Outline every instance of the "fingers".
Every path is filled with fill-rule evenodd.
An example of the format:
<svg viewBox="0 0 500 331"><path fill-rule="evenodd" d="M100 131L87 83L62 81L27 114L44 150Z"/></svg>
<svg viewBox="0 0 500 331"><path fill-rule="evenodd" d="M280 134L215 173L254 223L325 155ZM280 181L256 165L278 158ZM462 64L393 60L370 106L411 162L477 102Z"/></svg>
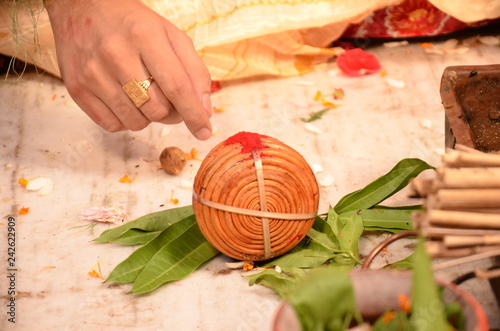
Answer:
<svg viewBox="0 0 500 331"><path fill-rule="evenodd" d="M120 20L101 28L109 30L105 38L93 38L92 48L83 43L74 46L73 52L65 51L69 46L61 49L60 61L65 64L61 70L70 93L83 110L98 124L108 131L118 131L126 129L141 130L151 122L171 124L183 121L194 136L201 140L207 140L211 135L211 128L210 76L206 67L197 53L189 37L164 18L156 14L148 20L136 20L137 15L129 16L129 21ZM138 109L121 86L134 79L140 82L151 76L155 79L147 91L150 99ZM123 25L125 21L125 30L111 28Z"/></svg>
<svg viewBox="0 0 500 331"><path fill-rule="evenodd" d="M140 130L146 127L150 122L142 113L131 101L123 90L119 80L113 75L112 71L101 69L110 67L103 66L99 60L94 60L87 63L86 68L73 78L69 78L66 84L70 93L75 100L80 106L95 122L106 130L112 132L128 129L136 131ZM92 85L87 83L92 81Z"/></svg>
<svg viewBox="0 0 500 331"><path fill-rule="evenodd" d="M141 43L142 48L141 50L143 62L155 79L158 87L182 118L188 128L197 139L204 140L208 139L211 135L212 128L209 119L209 111L211 107L209 100L210 84L208 72L204 72L204 66L200 60L189 66L185 66L176 53L169 45L172 45L170 38L177 39L178 35L174 36L168 35L166 31L150 31L151 34L147 44ZM197 56L192 45L176 39L177 44L179 49L185 47L181 56L192 60ZM161 49L148 47L152 40L158 41L153 44L166 45Z"/></svg>
<svg viewBox="0 0 500 331"><path fill-rule="evenodd" d="M121 131L127 129L123 124L106 105L98 98L94 94L90 94L81 97L77 96L73 97L74 100L94 122L100 126L105 130L109 132L116 132Z"/></svg>
<svg viewBox="0 0 500 331"><path fill-rule="evenodd" d="M212 115L212 109L210 97L211 89L211 80L209 72L202 60L195 50L192 40L184 33L176 29L174 25L168 21L165 23L169 29L169 35L171 42L172 48L180 61L186 70L186 72L189 77L194 88L202 99L202 104L210 118Z"/></svg>

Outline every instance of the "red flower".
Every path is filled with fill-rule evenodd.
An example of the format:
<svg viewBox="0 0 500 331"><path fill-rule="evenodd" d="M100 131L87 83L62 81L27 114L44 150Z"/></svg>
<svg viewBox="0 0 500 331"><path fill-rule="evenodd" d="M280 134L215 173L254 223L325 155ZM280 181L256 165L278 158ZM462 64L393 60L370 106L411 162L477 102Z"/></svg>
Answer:
<svg viewBox="0 0 500 331"><path fill-rule="evenodd" d="M373 73L378 71L381 69L381 65L377 58L372 54L366 52L359 48L348 50L341 54L337 58L337 64L341 71L346 74L350 76L358 76Z"/></svg>

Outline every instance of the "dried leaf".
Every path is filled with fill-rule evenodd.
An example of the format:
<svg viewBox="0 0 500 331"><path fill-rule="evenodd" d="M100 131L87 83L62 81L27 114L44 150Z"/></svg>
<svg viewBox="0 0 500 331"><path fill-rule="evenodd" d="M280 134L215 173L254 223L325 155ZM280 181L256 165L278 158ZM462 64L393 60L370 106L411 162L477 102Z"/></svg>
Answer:
<svg viewBox="0 0 500 331"><path fill-rule="evenodd" d="M332 108L326 108L319 111L314 112L310 113L308 118L301 118L301 121L307 123L308 123L321 119L323 115L331 109Z"/></svg>

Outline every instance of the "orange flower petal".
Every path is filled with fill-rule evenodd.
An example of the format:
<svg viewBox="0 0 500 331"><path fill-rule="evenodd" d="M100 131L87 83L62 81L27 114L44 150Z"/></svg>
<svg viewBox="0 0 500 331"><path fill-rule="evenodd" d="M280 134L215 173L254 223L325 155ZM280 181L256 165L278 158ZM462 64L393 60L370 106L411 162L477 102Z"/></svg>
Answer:
<svg viewBox="0 0 500 331"><path fill-rule="evenodd" d="M18 182L21 186L26 187L27 183L28 185L28 180L24 178L20 178L18 181Z"/></svg>
<svg viewBox="0 0 500 331"><path fill-rule="evenodd" d="M203 161L197 157L199 151L196 148L192 148L189 154L187 153L185 153L185 158L188 162L190 160L194 160Z"/></svg>
<svg viewBox="0 0 500 331"><path fill-rule="evenodd" d="M254 269L254 264L252 263L245 263L243 267L243 270L246 271Z"/></svg>
<svg viewBox="0 0 500 331"><path fill-rule="evenodd" d="M321 103L325 106L329 108L333 108L337 107L337 105L324 99L321 99Z"/></svg>
<svg viewBox="0 0 500 331"><path fill-rule="evenodd" d="M100 262L97 262L91 269L88 273L88 275L94 278L98 278L104 280L103 276L101 275L100 268Z"/></svg>
<svg viewBox="0 0 500 331"><path fill-rule="evenodd" d="M28 207L25 207L18 209L17 212L19 215L25 215L29 213L30 208Z"/></svg>
<svg viewBox="0 0 500 331"><path fill-rule="evenodd" d="M398 297L398 301L401 308L404 312L409 313L411 310L411 304L409 299L407 295L403 293L400 293Z"/></svg>
<svg viewBox="0 0 500 331"><path fill-rule="evenodd" d="M104 280L104 278L95 270L91 270L90 272L89 270L89 274L88 272L89 276L90 276L94 278L98 278Z"/></svg>
<svg viewBox="0 0 500 331"><path fill-rule="evenodd" d="M120 179L119 181L122 183L131 183L135 180L135 176L131 179L127 174L125 175L121 178Z"/></svg>
<svg viewBox="0 0 500 331"><path fill-rule="evenodd" d="M383 323L386 324L387 324L393 319L397 316L397 313L393 311L391 311L383 314L382 319Z"/></svg>
<svg viewBox="0 0 500 331"><path fill-rule="evenodd" d="M221 113L225 111L225 109L221 107L213 107L213 111L216 113Z"/></svg>
<svg viewBox="0 0 500 331"><path fill-rule="evenodd" d="M425 42L423 43L419 43L419 45L423 48L429 48L433 46L433 44L429 42Z"/></svg>

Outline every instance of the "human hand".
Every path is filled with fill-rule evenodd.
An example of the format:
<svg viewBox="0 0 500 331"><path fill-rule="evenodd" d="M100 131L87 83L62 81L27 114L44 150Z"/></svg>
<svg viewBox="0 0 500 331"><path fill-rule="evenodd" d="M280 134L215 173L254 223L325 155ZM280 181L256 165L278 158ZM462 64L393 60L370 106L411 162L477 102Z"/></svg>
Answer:
<svg viewBox="0 0 500 331"><path fill-rule="evenodd" d="M171 23L138 0L46 0L45 4L52 24L56 45L58 62L62 77L71 96L90 118L106 130L112 132L123 130L141 130L153 121L168 124L184 122L193 135L200 140L207 140L211 135L211 127L210 76L207 69L196 52L190 38ZM133 78L140 82L150 77L155 79L147 91L150 99L138 109L121 87Z"/></svg>

